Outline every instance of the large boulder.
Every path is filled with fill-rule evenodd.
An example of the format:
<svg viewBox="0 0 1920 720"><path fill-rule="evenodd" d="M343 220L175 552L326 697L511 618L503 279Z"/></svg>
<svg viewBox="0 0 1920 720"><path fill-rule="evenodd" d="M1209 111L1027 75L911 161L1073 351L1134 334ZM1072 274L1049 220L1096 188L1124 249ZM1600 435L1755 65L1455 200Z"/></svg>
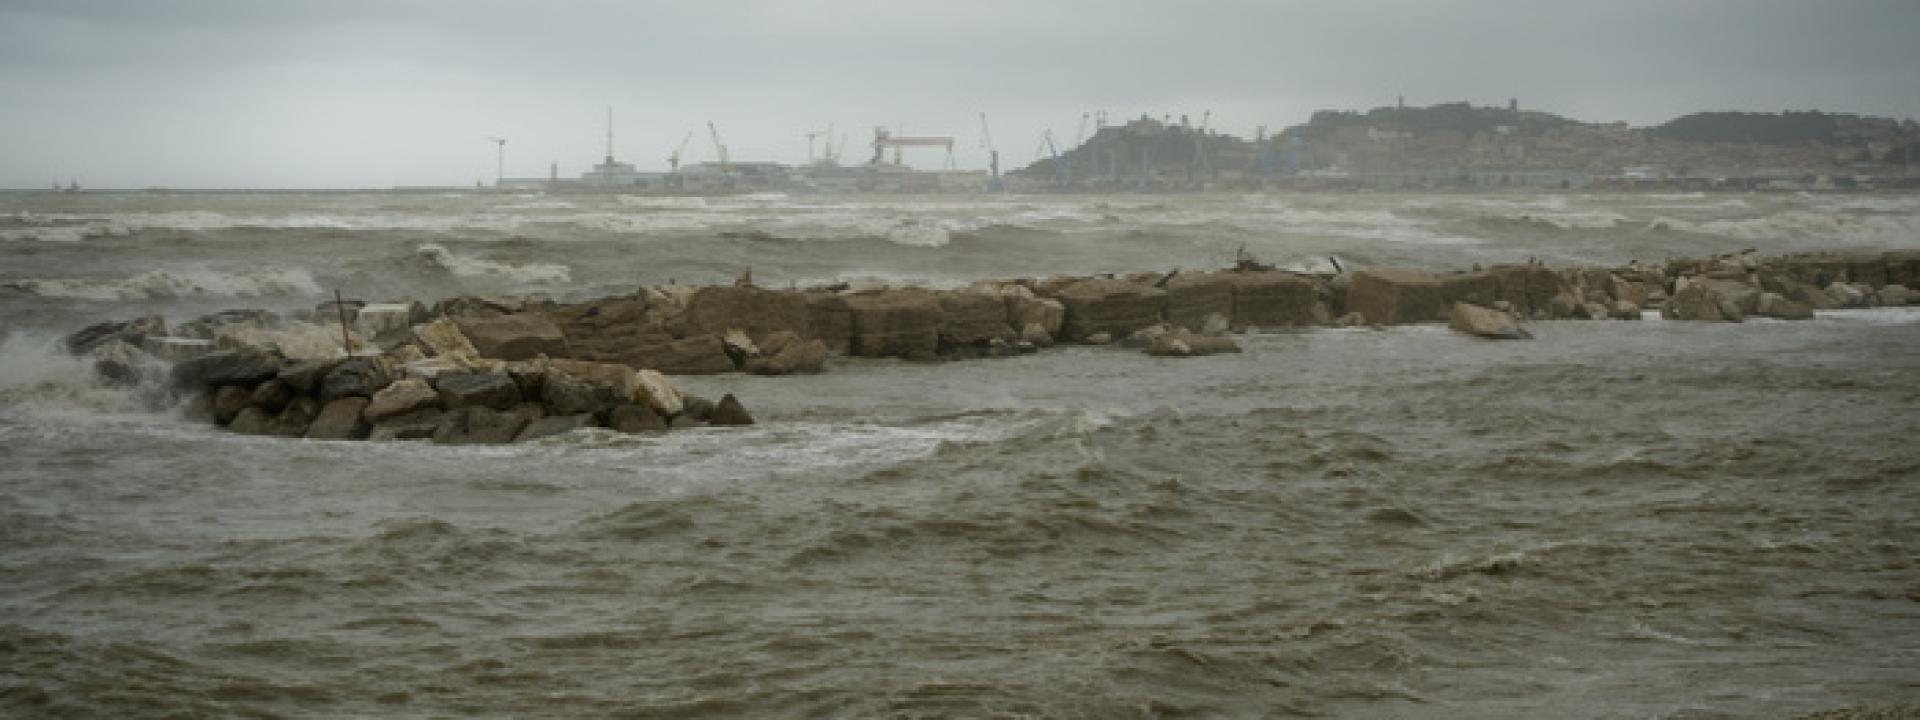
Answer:
<svg viewBox="0 0 1920 720"><path fill-rule="evenodd" d="M1744 315L1756 314L1757 306L1761 292L1760 288L1739 280L1705 278L1694 281L1711 290L1723 300L1730 303Z"/></svg>
<svg viewBox="0 0 1920 720"><path fill-rule="evenodd" d="M412 330L416 343L431 356L464 359L479 357L479 352L454 320L443 317L433 321L413 326Z"/></svg>
<svg viewBox="0 0 1920 720"><path fill-rule="evenodd" d="M255 387L251 395L251 404L258 406L270 412L279 412L285 408L295 395L294 391L284 382L276 378L266 381Z"/></svg>
<svg viewBox="0 0 1920 720"><path fill-rule="evenodd" d="M75 355L85 355L108 341L117 340L140 346L148 336L167 336L167 327L163 318L157 315L149 315L131 321L115 322L104 322L86 327L67 336L63 342L68 351Z"/></svg>
<svg viewBox="0 0 1920 720"><path fill-rule="evenodd" d="M1013 339L1016 334L1008 322L1006 301L1000 296L977 291L963 290L938 294L942 319L939 329L939 346L944 349L967 347L984 347L996 340L1005 341Z"/></svg>
<svg viewBox="0 0 1920 720"><path fill-rule="evenodd" d="M1846 308L1852 308L1865 307L1868 303L1868 297L1866 292L1855 286L1844 282L1836 281L1827 286L1825 290L1826 295L1830 298L1834 306Z"/></svg>
<svg viewBox="0 0 1920 720"><path fill-rule="evenodd" d="M303 394L313 394L326 374L342 361L336 359L312 360L289 364L283 367L277 375L278 379L296 392Z"/></svg>
<svg viewBox="0 0 1920 720"><path fill-rule="evenodd" d="M518 313L491 317L469 316L458 318L456 325L480 357L507 360L529 360L543 355L551 357L567 357L569 353L567 338L558 326L546 317L536 313Z"/></svg>
<svg viewBox="0 0 1920 720"><path fill-rule="evenodd" d="M417 411L424 408L437 408L441 397L427 380L419 378L405 378L394 382L374 393L363 411L369 420L375 422Z"/></svg>
<svg viewBox="0 0 1920 720"><path fill-rule="evenodd" d="M1500 295L1500 280L1491 274L1481 271L1448 273L1436 276L1440 284L1443 302L1447 304L1449 317L1451 304L1462 302L1487 307L1502 299ZM1599 291L1598 297L1590 301L1604 302L1608 299L1603 291ZM1598 275L1607 276L1606 271L1600 271Z"/></svg>
<svg viewBox="0 0 1920 720"><path fill-rule="evenodd" d="M804 337L811 331L811 315L806 298L799 293L770 290L749 286L707 286L695 289L685 301L685 309L676 316L665 320L665 324L677 335L684 336L707 334L720 335L731 329L740 329L755 337L778 330L789 330ZM664 301L653 303L664 306Z"/></svg>
<svg viewBox="0 0 1920 720"><path fill-rule="evenodd" d="M1765 317L1786 320L1810 320L1814 318L1814 310L1810 305L1791 300L1777 293L1761 293L1754 314Z"/></svg>
<svg viewBox="0 0 1920 720"><path fill-rule="evenodd" d="M1084 341L1094 334L1105 332L1112 336L1125 337L1134 331L1162 321L1167 304L1167 293L1163 289L1119 279L1096 278L1076 281L1057 289L1054 296L1065 307L1065 315L1059 339L1074 342Z"/></svg>
<svg viewBox="0 0 1920 720"><path fill-rule="evenodd" d="M377 420L369 432L368 440L376 441L426 440L433 438L446 415L444 411L436 408L424 407L402 414Z"/></svg>
<svg viewBox="0 0 1920 720"><path fill-rule="evenodd" d="M704 419L709 423L718 426L737 426L752 425L755 421L733 394L725 394Z"/></svg>
<svg viewBox="0 0 1920 720"><path fill-rule="evenodd" d="M1298 327L1316 324L1314 308L1320 297L1320 284L1312 278L1284 271L1235 271L1227 274L1233 290L1233 302L1230 323L1236 329L1270 327Z"/></svg>
<svg viewBox="0 0 1920 720"><path fill-rule="evenodd" d="M441 419L432 436L433 443L442 444L466 445L471 444L503 444L512 442L531 421L526 414L477 406L471 406L448 411Z"/></svg>
<svg viewBox="0 0 1920 720"><path fill-rule="evenodd" d="M1349 286L1346 305L1349 311L1362 313L1370 322L1381 324L1397 324L1431 322L1442 319L1448 310L1441 281L1426 271L1382 268L1355 271Z"/></svg>
<svg viewBox="0 0 1920 720"><path fill-rule="evenodd" d="M1002 291L1002 296L1007 307L1008 326L1024 331L1027 327L1036 325L1046 332L1049 338L1056 336L1062 328L1065 318L1065 306L1056 299L1035 297L1030 290L1022 286L1013 285Z"/></svg>
<svg viewBox="0 0 1920 720"><path fill-rule="evenodd" d="M1238 353L1242 350L1231 337L1202 335L1190 332L1183 328L1175 328L1170 331L1154 335L1144 351L1149 355L1159 357L1198 357L1226 353Z"/></svg>
<svg viewBox="0 0 1920 720"><path fill-rule="evenodd" d="M229 385L240 385L251 387L276 376L284 363L278 355L256 350L229 350L212 353L178 363L171 370L170 377L174 387L184 389L197 389Z"/></svg>
<svg viewBox="0 0 1920 720"><path fill-rule="evenodd" d="M1464 302L1456 302L1452 307L1449 317L1449 327L1455 331L1479 337L1494 339L1528 339L1532 337L1531 333L1520 326L1516 318L1505 312Z"/></svg>
<svg viewBox="0 0 1920 720"><path fill-rule="evenodd" d="M824 342L816 339L802 339L788 331L779 331L768 335L761 345L763 356L749 359L743 369L750 373L762 375L783 375L797 373L818 373L823 371L828 351Z"/></svg>
<svg viewBox="0 0 1920 720"><path fill-rule="evenodd" d="M630 396L632 401L652 409L663 416L669 417L680 414L684 408L683 395L672 384L664 374L652 369L644 369L635 373L632 379L633 391Z"/></svg>
<svg viewBox="0 0 1920 720"><path fill-rule="evenodd" d="M465 407L486 407L498 410L507 410L518 404L522 400L519 386L508 373L501 371L477 370L473 371L441 373L432 379L432 384L438 395L441 405L450 410Z"/></svg>
<svg viewBox="0 0 1920 720"><path fill-rule="evenodd" d="M370 402L367 398L355 397L343 397L325 405L307 430L305 435L308 439L321 440L354 440L366 438L371 428L362 413Z"/></svg>
<svg viewBox="0 0 1920 720"><path fill-rule="evenodd" d="M270 429L270 434L288 438L300 438L305 436L310 426L318 417L323 408L321 404L310 396L294 396L274 419Z"/></svg>
<svg viewBox="0 0 1920 720"><path fill-rule="evenodd" d="M353 396L370 397L390 383L394 378L388 363L379 357L354 357L343 361L331 368L323 377L315 395L324 404L339 398Z"/></svg>
<svg viewBox="0 0 1920 720"><path fill-rule="evenodd" d="M932 292L920 289L900 289L844 296L851 323L850 353L866 357L901 357L911 359L931 359L937 354L944 317L939 297Z"/></svg>
<svg viewBox="0 0 1920 720"><path fill-rule="evenodd" d="M1485 271L1493 280L1497 299L1511 303L1519 314L1530 316L1549 309L1555 296L1567 291L1562 277L1550 268L1535 264L1504 264L1492 266Z"/></svg>
<svg viewBox="0 0 1920 720"><path fill-rule="evenodd" d="M1738 308L1723 298L1708 285L1700 281L1682 282L1662 310L1662 316L1669 320L1738 322L1744 319Z"/></svg>
<svg viewBox="0 0 1920 720"><path fill-rule="evenodd" d="M1169 324L1200 332L1206 318L1212 315L1231 318L1235 309L1235 284L1234 273L1177 273L1160 286L1166 293L1165 319Z"/></svg>
<svg viewBox="0 0 1920 720"><path fill-rule="evenodd" d="M215 422L222 425L230 424L239 414L250 406L251 391L242 386L229 385L220 387L211 393L211 408Z"/></svg>
<svg viewBox="0 0 1920 720"><path fill-rule="evenodd" d="M554 369L547 374L544 381L542 397L545 409L550 416L561 416L583 414L592 415L603 413L618 404L626 401L634 394L629 380L596 379L585 375ZM632 371L620 366L626 375L630 375Z"/></svg>
<svg viewBox="0 0 1920 720"><path fill-rule="evenodd" d="M852 326L852 311L845 297L836 293L810 292L805 294L812 336L822 342L831 353L850 354L853 333Z"/></svg>
<svg viewBox="0 0 1920 720"><path fill-rule="evenodd" d="M732 357L728 354L720 334L708 334L636 347L630 355L620 360L635 368L651 368L675 374L711 374L731 372L737 369Z"/></svg>

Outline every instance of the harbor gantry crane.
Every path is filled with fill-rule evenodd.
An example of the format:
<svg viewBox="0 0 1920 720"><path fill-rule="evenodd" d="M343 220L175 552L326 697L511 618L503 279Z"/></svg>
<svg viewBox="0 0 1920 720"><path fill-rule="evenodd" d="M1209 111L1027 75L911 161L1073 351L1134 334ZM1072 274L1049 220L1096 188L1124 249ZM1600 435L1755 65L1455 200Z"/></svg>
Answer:
<svg viewBox="0 0 1920 720"><path fill-rule="evenodd" d="M723 172L731 172L731 165L727 147L722 141L717 129L712 121L708 121L707 124L719 163Z"/></svg>
<svg viewBox="0 0 1920 720"><path fill-rule="evenodd" d="M979 113L982 131L981 142L981 147L987 150L989 154L990 179L987 188L988 192L1000 192L1004 190L1004 184L1000 175L999 154L993 143L985 111Z"/></svg>
<svg viewBox="0 0 1920 720"><path fill-rule="evenodd" d="M950 170L954 164L953 150L954 138L950 136L927 136L919 137L897 136L884 127L875 127L873 145L874 153L869 164L876 165L881 164L886 149L891 147L894 151L893 165L903 165L903 149L907 147L943 147L946 151L946 165Z"/></svg>
<svg viewBox="0 0 1920 720"><path fill-rule="evenodd" d="M496 187L498 187L504 176L504 147L507 141L505 138L488 136L483 138L486 142L495 143L497 147L496 170Z"/></svg>
<svg viewBox="0 0 1920 720"><path fill-rule="evenodd" d="M1083 112L1078 131L1076 136L1075 149L1085 143L1087 125L1092 113Z"/></svg>
<svg viewBox="0 0 1920 720"><path fill-rule="evenodd" d="M688 131L682 141L669 157L670 172L677 173L684 152L693 135L693 131Z"/></svg>

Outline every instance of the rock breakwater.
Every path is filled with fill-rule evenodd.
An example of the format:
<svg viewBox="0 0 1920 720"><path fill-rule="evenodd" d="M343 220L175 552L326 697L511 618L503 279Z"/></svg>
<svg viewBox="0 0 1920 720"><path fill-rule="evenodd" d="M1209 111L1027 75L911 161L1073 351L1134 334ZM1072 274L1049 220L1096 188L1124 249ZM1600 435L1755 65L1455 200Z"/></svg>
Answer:
<svg viewBox="0 0 1920 720"><path fill-rule="evenodd" d="M1854 255L1818 254L1764 257L1752 252L1613 267L1552 268L1531 262L1441 273L1407 268L1364 268L1335 274L1274 270L1249 259L1223 270L985 281L953 289L840 285L782 290L756 287L744 278L732 286L651 286L629 294L569 304L536 298L453 298L439 302L331 303L286 317L259 310L226 310L172 326L158 315L88 326L66 337L68 351L91 358L106 383L156 386L183 400L188 416L244 433L315 439L429 440L449 444L520 442L589 426L650 433L692 426L751 424L752 417L736 397L712 401L680 393L669 376L741 372L779 376L823 372L833 356L922 360L988 358L1036 352L1055 343L1112 344L1158 357L1195 357L1240 350L1229 334L1251 330L1444 322L1463 333L1492 338L1526 338L1525 321L1637 319L1650 310L1677 321L1737 322L1747 318L1808 319L1821 309L1907 304L1920 300L1920 251Z"/></svg>

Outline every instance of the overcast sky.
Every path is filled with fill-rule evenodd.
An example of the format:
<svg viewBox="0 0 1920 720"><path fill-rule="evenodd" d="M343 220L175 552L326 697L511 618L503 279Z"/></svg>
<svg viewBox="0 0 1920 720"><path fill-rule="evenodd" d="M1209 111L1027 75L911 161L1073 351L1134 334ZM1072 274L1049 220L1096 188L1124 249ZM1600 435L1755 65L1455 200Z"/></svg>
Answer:
<svg viewBox="0 0 1920 720"><path fill-rule="evenodd" d="M1085 112L1103 108L1114 118L1212 111L1214 128L1241 135L1302 122L1314 111L1463 100L1494 106L1516 96L1523 106L1590 120L1653 124L1700 109L1816 109L1920 117L1920 3L1914 0L1258 1L840 0L659 2L325 1L0 0L0 187L33 188L74 177L88 187L376 187L492 181L495 149L483 137L505 136L507 176L577 174L604 155L606 107L615 108L616 155L645 169L659 168L689 130L688 162L714 157L704 123L714 121L735 159L806 160L809 133L832 125L852 142L845 159L864 158L874 125L901 126L908 135L954 135L961 167L984 166L979 113L985 111L1007 167L1032 161L1045 128L1071 144ZM917 153L914 165L938 167L942 153Z"/></svg>

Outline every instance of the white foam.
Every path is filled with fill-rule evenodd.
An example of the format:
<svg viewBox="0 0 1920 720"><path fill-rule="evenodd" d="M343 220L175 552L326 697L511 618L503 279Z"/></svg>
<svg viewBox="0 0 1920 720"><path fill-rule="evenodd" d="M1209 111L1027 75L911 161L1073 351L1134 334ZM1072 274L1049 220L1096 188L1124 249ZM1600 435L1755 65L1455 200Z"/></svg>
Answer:
<svg viewBox="0 0 1920 720"><path fill-rule="evenodd" d="M437 243L425 243L416 248L419 254L455 276L471 278L496 277L527 284L568 283L571 279L571 270L567 266L553 263L528 263L515 265L455 254L445 247Z"/></svg>
<svg viewBox="0 0 1920 720"><path fill-rule="evenodd" d="M64 351L57 337L10 333L0 339L0 407L45 410L98 410L125 411L139 409L140 405L134 391L103 386L90 358L72 356Z"/></svg>
<svg viewBox="0 0 1920 720"><path fill-rule="evenodd" d="M318 295L323 291L313 277L304 270L275 267L259 267L232 271L197 268L152 270L129 277L97 279L76 278L27 279L6 282L3 287L44 297L108 301L210 297L260 297Z"/></svg>

